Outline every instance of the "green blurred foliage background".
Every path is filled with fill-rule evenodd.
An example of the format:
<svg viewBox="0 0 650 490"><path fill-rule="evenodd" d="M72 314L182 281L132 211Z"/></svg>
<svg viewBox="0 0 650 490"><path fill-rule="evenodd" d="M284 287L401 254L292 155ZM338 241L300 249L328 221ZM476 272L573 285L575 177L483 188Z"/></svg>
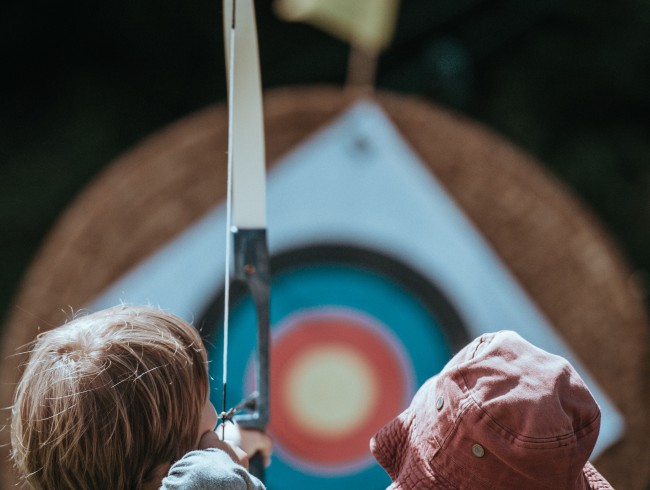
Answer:
<svg viewBox="0 0 650 490"><path fill-rule="evenodd" d="M380 89L420 95L479 120L538 158L594 211L626 256L636 279L647 283L650 255L650 1L626 0L615 2L576 0L401 0L395 40L379 61L377 85ZM4 90L0 99L0 249L3 258L0 273L0 316L16 306L10 301L29 262L61 211L107 163L152 132L185 115L225 98L220 0L155 2L151 0L98 2L75 0L35 0L3 4L0 27ZM263 80L265 87L322 83L343 84L347 66L348 46L308 25L284 23L274 15L270 0L256 0Z"/></svg>

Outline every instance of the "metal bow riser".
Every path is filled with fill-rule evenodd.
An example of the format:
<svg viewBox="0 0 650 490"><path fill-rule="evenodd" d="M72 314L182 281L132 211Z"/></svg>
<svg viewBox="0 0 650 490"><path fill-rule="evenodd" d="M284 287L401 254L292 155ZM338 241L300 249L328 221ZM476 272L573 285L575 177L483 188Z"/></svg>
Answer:
<svg viewBox="0 0 650 490"><path fill-rule="evenodd" d="M264 431L269 420L269 346L270 342L269 315L270 290L269 281L268 254L266 235L266 229L237 229L233 231L234 241L234 273L235 279L245 282L256 308L258 326L257 331L257 341L256 376L257 394L255 398L254 411L250 413L241 413L234 416L238 423L244 427Z"/></svg>

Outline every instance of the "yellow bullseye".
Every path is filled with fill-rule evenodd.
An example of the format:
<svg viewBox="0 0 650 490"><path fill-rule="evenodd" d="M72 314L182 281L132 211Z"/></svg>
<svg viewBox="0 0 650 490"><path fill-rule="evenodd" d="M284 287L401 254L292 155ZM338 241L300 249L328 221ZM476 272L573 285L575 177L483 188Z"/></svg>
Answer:
<svg viewBox="0 0 650 490"><path fill-rule="evenodd" d="M378 395L378 380L364 357L354 350L344 345L322 345L306 350L292 361L288 371L283 393L285 403L294 418L295 422L306 431L323 438L336 438L346 435L360 426L367 418L376 406Z"/></svg>

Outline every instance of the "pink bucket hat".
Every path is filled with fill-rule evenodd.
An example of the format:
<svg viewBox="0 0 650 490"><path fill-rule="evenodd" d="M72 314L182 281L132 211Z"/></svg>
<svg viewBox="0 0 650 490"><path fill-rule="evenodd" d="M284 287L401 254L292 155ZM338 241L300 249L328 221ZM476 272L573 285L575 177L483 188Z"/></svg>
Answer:
<svg viewBox="0 0 650 490"><path fill-rule="evenodd" d="M600 423L600 410L585 384L572 366L563 358L546 352L530 344L513 331L503 331L480 336L454 356L438 375L428 380L416 394L409 408L381 429L371 441L371 451L393 480L390 489L466 489L487 488L497 490L528 489L556 489L579 490L612 488L588 461L598 435Z"/></svg>

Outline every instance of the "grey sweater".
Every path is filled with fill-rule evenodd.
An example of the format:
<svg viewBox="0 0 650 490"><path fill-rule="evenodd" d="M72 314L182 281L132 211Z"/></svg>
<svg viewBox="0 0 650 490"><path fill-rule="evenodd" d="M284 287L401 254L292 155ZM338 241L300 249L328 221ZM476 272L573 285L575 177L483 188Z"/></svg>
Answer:
<svg viewBox="0 0 650 490"><path fill-rule="evenodd" d="M224 452L218 449L209 449L192 451L188 453L175 463L171 467L163 481L160 490L211 490L215 489L224 490L265 490L264 485L241 466L237 464Z"/></svg>

